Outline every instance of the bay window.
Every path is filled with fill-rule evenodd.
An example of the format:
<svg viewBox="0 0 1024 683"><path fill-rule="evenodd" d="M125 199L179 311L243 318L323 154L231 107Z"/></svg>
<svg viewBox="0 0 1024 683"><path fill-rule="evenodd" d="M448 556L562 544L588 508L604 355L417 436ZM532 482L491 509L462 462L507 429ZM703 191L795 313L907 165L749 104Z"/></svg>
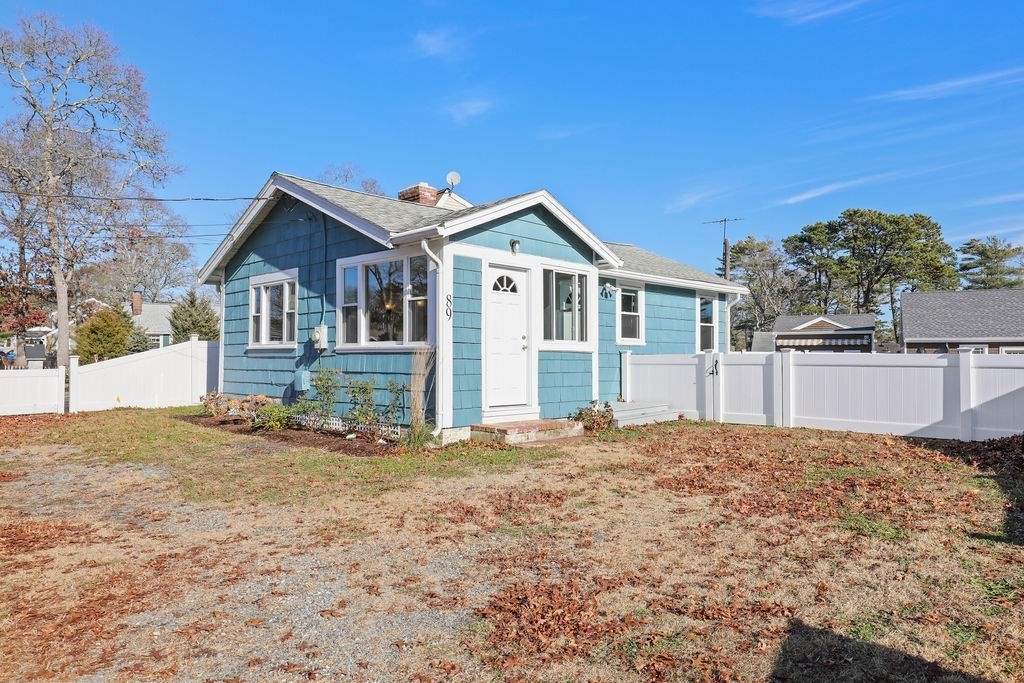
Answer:
<svg viewBox="0 0 1024 683"><path fill-rule="evenodd" d="M338 345L397 345L413 343L422 344L429 342L428 307L428 285L429 263L425 254L391 258L382 261L359 263L339 263L337 269Z"/></svg>
<svg viewBox="0 0 1024 683"><path fill-rule="evenodd" d="M254 346L289 346L295 344L297 335L297 273L293 270L250 278L250 313L249 336L250 344Z"/></svg>
<svg viewBox="0 0 1024 683"><path fill-rule="evenodd" d="M544 269L543 274L543 293L544 339L550 341L570 341L585 342L587 338L587 275Z"/></svg>

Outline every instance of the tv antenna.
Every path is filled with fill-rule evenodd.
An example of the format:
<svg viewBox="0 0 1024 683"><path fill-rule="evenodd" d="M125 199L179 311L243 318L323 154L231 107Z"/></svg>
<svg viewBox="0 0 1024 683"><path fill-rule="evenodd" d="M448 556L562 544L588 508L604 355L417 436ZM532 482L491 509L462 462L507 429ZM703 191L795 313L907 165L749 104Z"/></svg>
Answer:
<svg viewBox="0 0 1024 683"><path fill-rule="evenodd" d="M461 182L461 176L458 172L453 170L447 174L446 178L446 182L452 190Z"/></svg>
<svg viewBox="0 0 1024 683"><path fill-rule="evenodd" d="M716 220L703 222L703 224L721 224L723 233L723 258L724 276L726 280L730 280L730 244L727 235L727 227L730 222L743 221L745 218L723 218Z"/></svg>

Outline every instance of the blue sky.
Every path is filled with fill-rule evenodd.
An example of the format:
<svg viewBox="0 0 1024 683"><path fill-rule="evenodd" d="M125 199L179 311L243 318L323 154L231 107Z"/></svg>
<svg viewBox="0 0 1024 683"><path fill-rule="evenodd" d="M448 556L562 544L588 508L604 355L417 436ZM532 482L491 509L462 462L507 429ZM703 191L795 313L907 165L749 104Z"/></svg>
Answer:
<svg viewBox="0 0 1024 683"><path fill-rule="evenodd" d="M315 178L327 165L354 162L392 193L419 180L439 185L452 168L462 173L460 193L477 203L545 186L594 231L605 239L632 242L707 270L715 266L721 234L704 220L744 216L729 236L784 236L852 207L930 214L941 223L950 242L993 234L1024 243L1024 7L1018 2L966 2L855 0L743 0L709 3L458 3L439 0L402 3L152 3L75 1L6 3L0 11L0 23L12 27L19 14L45 9L69 23L91 22L107 31L129 61L146 73L153 118L167 132L173 158L184 170L159 192L164 195L253 195L274 169ZM239 206L194 204L174 207L192 224L199 258L209 254Z"/></svg>

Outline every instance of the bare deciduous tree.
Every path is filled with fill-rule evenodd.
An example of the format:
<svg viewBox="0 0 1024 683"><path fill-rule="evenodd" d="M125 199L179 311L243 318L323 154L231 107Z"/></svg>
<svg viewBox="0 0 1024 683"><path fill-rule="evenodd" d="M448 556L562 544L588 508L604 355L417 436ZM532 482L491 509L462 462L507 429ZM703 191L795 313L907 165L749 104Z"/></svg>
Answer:
<svg viewBox="0 0 1024 683"><path fill-rule="evenodd" d="M125 197L142 195L155 184L161 183L173 169L167 164L163 136L150 122L142 75L135 67L118 62L118 51L106 35L94 27L62 28L51 15L39 15L22 19L17 33L0 30L0 74L6 73L19 111L8 125L17 127L33 145L34 153L24 158L3 160L24 180L25 191L37 197L39 214L30 237L44 255L53 280L58 331L57 362L66 366L69 355L69 282L78 266L96 257L126 230L123 221L133 203Z"/></svg>

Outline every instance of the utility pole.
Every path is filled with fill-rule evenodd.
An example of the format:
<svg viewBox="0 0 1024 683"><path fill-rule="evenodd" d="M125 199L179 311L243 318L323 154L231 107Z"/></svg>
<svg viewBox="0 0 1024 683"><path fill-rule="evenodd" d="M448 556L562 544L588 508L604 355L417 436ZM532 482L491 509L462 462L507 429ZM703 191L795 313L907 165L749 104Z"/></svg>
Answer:
<svg viewBox="0 0 1024 683"><path fill-rule="evenodd" d="M723 232L723 262L724 276L726 280L730 280L730 244L727 235L727 227L729 222L741 221L745 218L723 218L721 219L705 222L702 224L721 224Z"/></svg>

